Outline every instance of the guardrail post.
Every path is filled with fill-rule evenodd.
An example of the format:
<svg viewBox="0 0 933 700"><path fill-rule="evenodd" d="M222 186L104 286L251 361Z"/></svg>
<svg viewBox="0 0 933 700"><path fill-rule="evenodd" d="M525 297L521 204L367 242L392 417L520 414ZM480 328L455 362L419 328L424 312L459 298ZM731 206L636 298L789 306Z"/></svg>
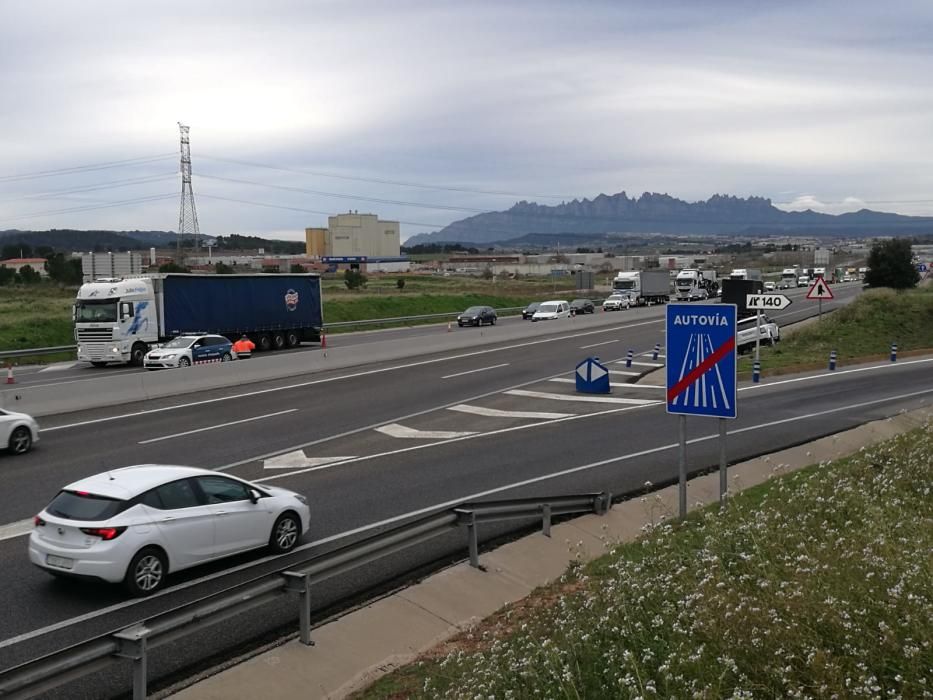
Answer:
<svg viewBox="0 0 933 700"><path fill-rule="evenodd" d="M286 588L289 592L297 594L299 606L299 638L302 644L309 646L315 646L311 636L310 586L309 575L291 571L286 571L282 574L286 583Z"/></svg>
<svg viewBox="0 0 933 700"><path fill-rule="evenodd" d="M114 638L118 640L120 647L116 655L121 658L133 660L133 700L146 700L147 692L147 638L150 630L142 624L132 626L114 634Z"/></svg>
<svg viewBox="0 0 933 700"><path fill-rule="evenodd" d="M542 532L544 536L551 537L551 523L552 515L550 502L542 505Z"/></svg>

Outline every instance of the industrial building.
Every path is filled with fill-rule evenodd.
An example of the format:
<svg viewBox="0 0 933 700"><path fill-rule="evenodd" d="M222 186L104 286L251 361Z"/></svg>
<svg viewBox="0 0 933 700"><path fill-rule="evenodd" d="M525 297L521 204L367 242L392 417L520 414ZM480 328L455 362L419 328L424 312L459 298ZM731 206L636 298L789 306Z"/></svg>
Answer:
<svg viewBox="0 0 933 700"><path fill-rule="evenodd" d="M306 228L306 253L309 257L324 258L398 258L400 254L400 227L398 221L382 221L374 214L362 214L351 212L328 217L328 228Z"/></svg>

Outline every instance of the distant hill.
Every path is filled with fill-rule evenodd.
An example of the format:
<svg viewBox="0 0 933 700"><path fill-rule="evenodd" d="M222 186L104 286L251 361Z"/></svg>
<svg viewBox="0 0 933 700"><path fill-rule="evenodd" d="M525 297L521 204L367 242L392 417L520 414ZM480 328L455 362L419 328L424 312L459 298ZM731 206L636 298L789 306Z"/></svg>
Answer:
<svg viewBox="0 0 933 700"><path fill-rule="evenodd" d="M511 242L528 234L601 234L658 233L687 235L736 234L788 234L812 236L911 235L933 233L933 217L913 217L864 209L857 212L833 215L811 211L787 212L773 206L770 199L759 197L740 198L726 195L715 195L706 201L688 202L664 194L646 193L636 198L629 198L624 191L614 195L601 194L593 199L576 200L552 206L522 201L505 211L483 213L454 222L437 232L416 235L406 240L405 246L442 242L480 244Z"/></svg>
<svg viewBox="0 0 933 700"><path fill-rule="evenodd" d="M0 231L0 246L23 244L36 248L46 246L62 251L73 252L109 251L116 252L145 249L153 246L164 247L173 244L175 240L175 233L162 231L123 231L52 229L45 231L13 230Z"/></svg>

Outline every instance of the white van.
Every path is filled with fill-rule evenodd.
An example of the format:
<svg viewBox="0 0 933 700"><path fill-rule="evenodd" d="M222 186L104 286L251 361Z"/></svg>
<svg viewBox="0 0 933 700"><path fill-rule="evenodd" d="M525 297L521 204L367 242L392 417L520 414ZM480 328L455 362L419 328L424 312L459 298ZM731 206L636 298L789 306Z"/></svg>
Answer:
<svg viewBox="0 0 933 700"><path fill-rule="evenodd" d="M570 304L565 300L554 300L542 302L532 317L531 321L548 320L552 320L562 318L568 318L570 315Z"/></svg>

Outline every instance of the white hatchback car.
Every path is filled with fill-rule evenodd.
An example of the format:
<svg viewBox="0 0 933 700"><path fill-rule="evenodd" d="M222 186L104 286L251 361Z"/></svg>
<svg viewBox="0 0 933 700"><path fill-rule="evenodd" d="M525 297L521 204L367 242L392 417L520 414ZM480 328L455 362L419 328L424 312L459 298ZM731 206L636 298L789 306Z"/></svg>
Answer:
<svg viewBox="0 0 933 700"><path fill-rule="evenodd" d="M612 294L603 302L602 306L604 311L609 311L620 310L624 308L627 309L631 307L631 301L629 295L616 294Z"/></svg>
<svg viewBox="0 0 933 700"><path fill-rule="evenodd" d="M36 516L28 547L30 562L53 575L97 579L114 583L123 582L132 595L149 595L164 585L167 574L234 554L267 546L279 554L292 550L309 527L310 513L306 497L279 487L259 486L226 474L200 468L150 464L117 469L77 481L62 489L45 509Z"/></svg>
<svg viewBox="0 0 933 700"><path fill-rule="evenodd" d="M37 422L30 416L24 413L8 411L0 409L0 450L5 449L12 454L17 455L27 453L39 439L39 427Z"/></svg>
<svg viewBox="0 0 933 700"><path fill-rule="evenodd" d="M570 307L569 302L562 300L546 301L541 303L532 317L531 321L552 320L562 318L569 318L570 314Z"/></svg>

